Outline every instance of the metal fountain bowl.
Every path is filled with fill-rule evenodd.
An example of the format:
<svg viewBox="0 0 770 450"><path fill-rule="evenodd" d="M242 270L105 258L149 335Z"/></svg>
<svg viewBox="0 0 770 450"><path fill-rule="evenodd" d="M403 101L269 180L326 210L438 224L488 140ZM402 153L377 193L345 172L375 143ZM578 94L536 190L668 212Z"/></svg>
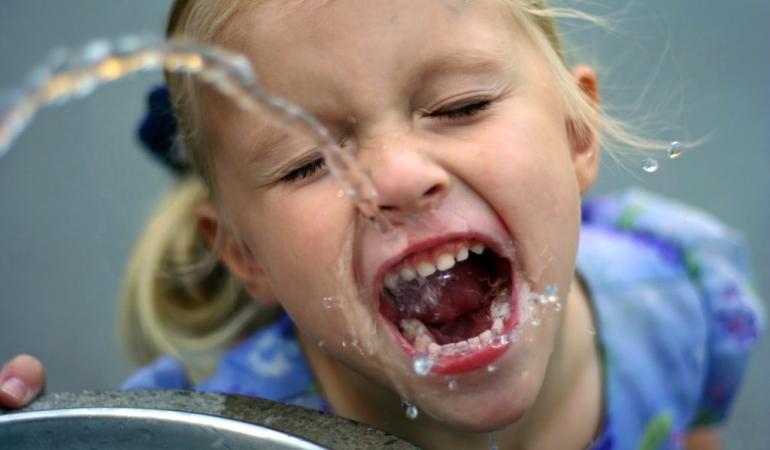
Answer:
<svg viewBox="0 0 770 450"><path fill-rule="evenodd" d="M320 446L304 439L258 425L212 416L174 411L120 408L82 408L12 414L0 418L0 448L15 449L126 449L149 448L219 449L252 448L256 446L261 449L280 450L323 450Z"/></svg>
<svg viewBox="0 0 770 450"><path fill-rule="evenodd" d="M0 412L0 449L36 450L55 449L69 450L108 449L112 450L157 448L195 450L242 449L289 450L355 449L391 449L396 450L417 449L413 445L383 432L353 421L308 409L250 397L180 391L107 391L99 392L46 394L19 412Z"/></svg>

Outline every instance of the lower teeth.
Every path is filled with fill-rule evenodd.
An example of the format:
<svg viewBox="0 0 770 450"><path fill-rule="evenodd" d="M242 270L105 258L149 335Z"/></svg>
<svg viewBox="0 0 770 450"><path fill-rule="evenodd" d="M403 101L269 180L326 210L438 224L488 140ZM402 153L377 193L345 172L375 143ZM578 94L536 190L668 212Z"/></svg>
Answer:
<svg viewBox="0 0 770 450"><path fill-rule="evenodd" d="M471 350L478 350L494 341L503 331L504 323L510 316L510 303L505 300L496 300L491 303L489 313L493 321L491 327L478 335L458 342L441 345L436 342L425 325L418 319L404 319L399 323L405 337L413 346L418 353L427 354L434 356L452 356L457 353L464 354Z"/></svg>

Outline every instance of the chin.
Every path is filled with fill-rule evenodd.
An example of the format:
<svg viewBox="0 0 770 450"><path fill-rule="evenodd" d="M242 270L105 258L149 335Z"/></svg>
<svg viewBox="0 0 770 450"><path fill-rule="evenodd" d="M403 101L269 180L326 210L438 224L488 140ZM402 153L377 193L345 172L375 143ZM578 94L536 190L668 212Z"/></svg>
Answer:
<svg viewBox="0 0 770 450"><path fill-rule="evenodd" d="M526 383L516 383L516 386L503 386L499 388L487 389L482 393L469 392L465 393L459 393L453 396L444 395L435 399L426 399L421 405L426 413L449 426L471 432L484 433L499 430L517 422L526 416L533 406L537 397L539 386L532 386Z"/></svg>

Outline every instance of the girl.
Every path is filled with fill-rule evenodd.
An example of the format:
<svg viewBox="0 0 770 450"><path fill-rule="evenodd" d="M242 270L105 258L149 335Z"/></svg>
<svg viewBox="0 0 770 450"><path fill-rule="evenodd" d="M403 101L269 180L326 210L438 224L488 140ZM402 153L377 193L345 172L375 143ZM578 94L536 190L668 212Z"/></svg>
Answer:
<svg viewBox="0 0 770 450"><path fill-rule="evenodd" d="M169 35L232 49L248 56L266 89L311 112L358 161L377 187L379 207L395 228L395 234L382 233L351 206L314 146L305 139L277 130L257 114L245 113L215 91L182 76L167 77L182 144L191 164L139 245L127 278L124 307L127 343L145 361L167 353L127 381L126 388L190 388L249 394L316 407L377 426L428 448L484 448L490 431L501 448L678 448L717 444L713 426L723 418L760 328L757 299L747 287L744 258L734 237L715 222L683 207L638 192L580 203L597 176L601 130L609 137L644 148L656 146L634 137L601 113L597 79L590 67L565 65L551 10L541 1L265 1L176 1L169 22ZM196 259L208 244L222 262L202 279L179 273L178 266ZM28 380L27 386L39 386L40 370L25 360L11 364L1 379ZM26 401L36 390L28 387L19 400Z"/></svg>

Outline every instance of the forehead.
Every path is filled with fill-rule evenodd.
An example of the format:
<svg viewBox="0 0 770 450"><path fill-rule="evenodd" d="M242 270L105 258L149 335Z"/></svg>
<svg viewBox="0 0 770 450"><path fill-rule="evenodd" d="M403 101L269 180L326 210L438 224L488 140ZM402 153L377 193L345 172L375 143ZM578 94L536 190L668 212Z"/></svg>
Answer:
<svg viewBox="0 0 770 450"><path fill-rule="evenodd" d="M215 43L244 54L252 61L261 83L272 93L299 105L325 122L342 121L355 110L356 119L390 107L395 99L406 98L437 73L447 80L453 75L482 74L503 70L506 65L518 65L513 43L524 39L505 1L500 0L268 0L242 3L241 8L227 23ZM213 121L225 126L214 126L221 140L233 140L232 128L247 118L223 113L218 109ZM252 123L240 131L251 136L259 136L259 144L269 144L281 138L281 134Z"/></svg>
<svg viewBox="0 0 770 450"><path fill-rule="evenodd" d="M509 51L511 36L516 30L506 2L494 0L384 0L371 1L350 0L270 0L244 3L241 10L231 20L222 36L222 45L243 53L250 57L263 83L274 91L291 97L291 91L313 80L316 88L326 89L329 81L365 79L369 83L385 82L396 83L406 76L405 68L435 60L437 53L444 53L449 60L453 56L501 57Z"/></svg>

